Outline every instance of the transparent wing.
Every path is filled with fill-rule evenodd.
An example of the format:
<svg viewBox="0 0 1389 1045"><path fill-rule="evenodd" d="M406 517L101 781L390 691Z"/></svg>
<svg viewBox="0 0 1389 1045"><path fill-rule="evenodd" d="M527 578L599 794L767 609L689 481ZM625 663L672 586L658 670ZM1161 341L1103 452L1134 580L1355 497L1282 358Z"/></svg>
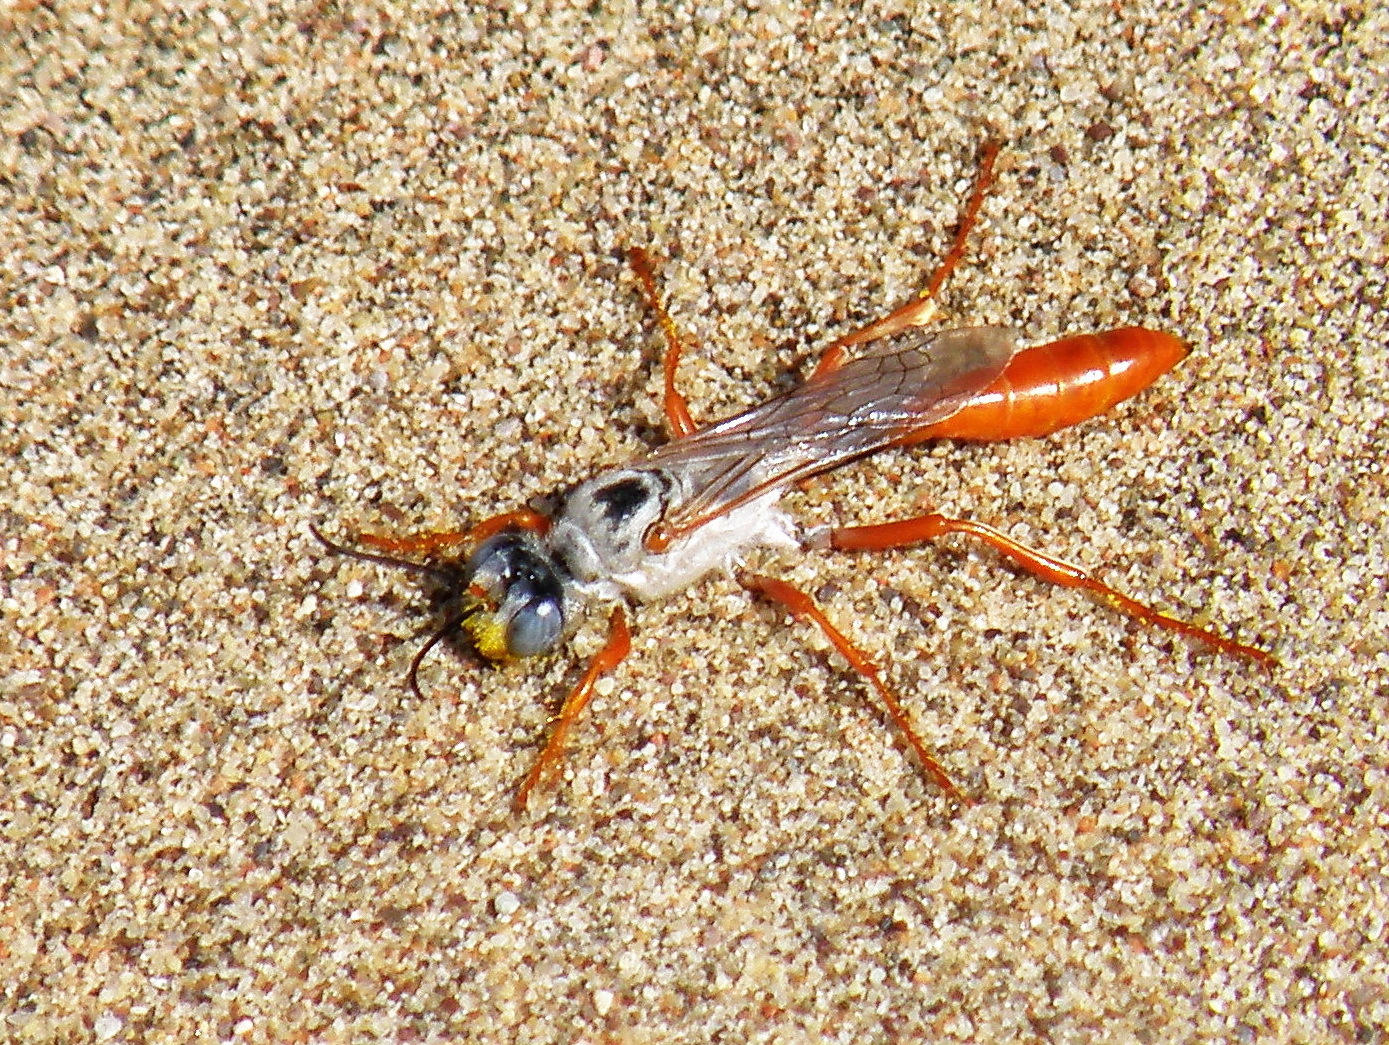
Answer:
<svg viewBox="0 0 1389 1045"><path fill-rule="evenodd" d="M913 433L953 415L1001 373L1016 350L1015 334L1006 328L982 327L936 332L914 329L869 343L865 351L833 371L817 375L786 394L663 446L633 466L662 468L674 479L681 496L671 505L661 525L667 535L680 535L767 491L830 469L895 443L909 442Z"/></svg>

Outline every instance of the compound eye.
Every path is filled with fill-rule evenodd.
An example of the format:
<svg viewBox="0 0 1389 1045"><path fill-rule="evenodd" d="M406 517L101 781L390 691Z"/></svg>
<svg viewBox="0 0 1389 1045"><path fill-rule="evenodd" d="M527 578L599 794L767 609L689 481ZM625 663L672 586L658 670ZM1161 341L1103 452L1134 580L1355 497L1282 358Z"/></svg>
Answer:
<svg viewBox="0 0 1389 1045"><path fill-rule="evenodd" d="M512 616L506 627L506 647L509 654L516 657L528 657L548 652L556 646L562 635L564 624L562 607L556 599L539 598L522 605Z"/></svg>

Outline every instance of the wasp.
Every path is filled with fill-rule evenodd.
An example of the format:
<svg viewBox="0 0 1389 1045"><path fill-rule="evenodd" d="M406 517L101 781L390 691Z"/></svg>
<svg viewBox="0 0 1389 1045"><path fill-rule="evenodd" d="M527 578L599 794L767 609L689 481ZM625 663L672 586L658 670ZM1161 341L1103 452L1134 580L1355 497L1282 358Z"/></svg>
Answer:
<svg viewBox="0 0 1389 1045"><path fill-rule="evenodd" d="M371 552L333 542L314 527L312 533L332 552L433 577L451 596L444 623L414 656L407 678L417 694L419 665L437 642L460 631L481 657L498 664L552 653L568 638L589 606L610 606L607 639L560 707L543 748L515 793L514 806L522 809L547 769L560 759L567 738L602 675L614 671L631 650L626 607L678 593L714 571L729 571L747 589L814 623L874 691L927 775L952 796L963 797L919 735L873 660L836 628L810 595L777 578L741 568L751 550L884 550L913 545L958 532L980 540L1027 572L1052 583L1086 591L1114 610L1267 666L1275 662L1270 654L1144 606L1069 563L1028 546L983 523L931 513L895 522L803 532L778 503L794 484L889 448L942 439L979 441L1044 436L1097 415L1143 390L1188 354L1188 347L1173 335L1136 327L1083 335L1021 350L1011 329L984 326L931 332L938 290L961 256L993 176L999 145L989 142L950 249L923 290L901 308L827 345L809 376L795 389L735 416L700 428L675 383L684 341L658 295L651 259L640 247L628 252L644 298L664 333L663 410L671 438L667 444L618 468L607 469L561 493L551 514L527 508L492 517L463 530L399 537L359 535Z"/></svg>

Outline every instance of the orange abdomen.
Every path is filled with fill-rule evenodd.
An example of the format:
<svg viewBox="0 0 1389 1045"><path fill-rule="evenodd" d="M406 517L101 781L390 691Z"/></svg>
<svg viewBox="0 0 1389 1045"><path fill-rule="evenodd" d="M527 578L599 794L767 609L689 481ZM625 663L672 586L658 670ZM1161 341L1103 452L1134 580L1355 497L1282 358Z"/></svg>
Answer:
<svg viewBox="0 0 1389 1045"><path fill-rule="evenodd" d="M925 430L912 433L911 442L929 438L992 440L1019 437L1043 436L1097 415L1139 392L1187 355L1189 348L1173 335L1135 327L1068 338L1022 351L1012 359L1002 374L957 413Z"/></svg>

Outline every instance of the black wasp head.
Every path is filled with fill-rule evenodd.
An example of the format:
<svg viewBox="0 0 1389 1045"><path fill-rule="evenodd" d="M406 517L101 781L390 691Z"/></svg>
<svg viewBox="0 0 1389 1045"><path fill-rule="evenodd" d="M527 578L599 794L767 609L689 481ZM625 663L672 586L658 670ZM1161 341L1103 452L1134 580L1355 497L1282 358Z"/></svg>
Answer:
<svg viewBox="0 0 1389 1045"><path fill-rule="evenodd" d="M565 631L564 586L555 566L532 532L508 529L487 539L474 550L463 571L466 579L462 625L478 652L494 662L548 653L558 645Z"/></svg>
<svg viewBox="0 0 1389 1045"><path fill-rule="evenodd" d="M564 588L560 575L532 532L507 529L483 541L464 562L422 563L344 546L331 541L311 525L312 534L332 552L428 576L441 587L447 600L457 602L457 608L413 658L408 677L412 689L419 695L418 670L426 654L442 640L460 626L480 654L494 662L546 653L555 648L565 634Z"/></svg>

